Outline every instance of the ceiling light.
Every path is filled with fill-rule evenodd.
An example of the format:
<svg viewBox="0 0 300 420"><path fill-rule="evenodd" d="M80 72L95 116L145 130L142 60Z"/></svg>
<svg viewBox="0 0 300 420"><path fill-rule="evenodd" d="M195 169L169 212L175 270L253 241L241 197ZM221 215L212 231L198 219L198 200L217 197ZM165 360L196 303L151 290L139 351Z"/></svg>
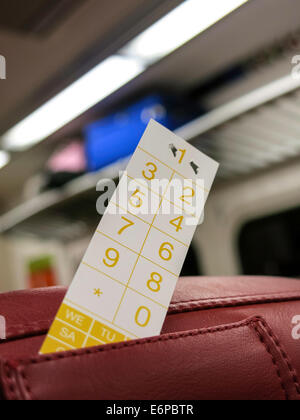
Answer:
<svg viewBox="0 0 300 420"><path fill-rule="evenodd" d="M114 55L104 61L30 115L11 129L2 137L3 145L7 150L24 150L43 140L89 109L134 78L145 69L137 60L116 55Z"/></svg>
<svg viewBox="0 0 300 420"><path fill-rule="evenodd" d="M205 30L249 0L186 0L183 4L179 6L138 36L125 47L123 51L133 57L143 58L147 64L152 63L166 56Z"/></svg>
<svg viewBox="0 0 300 420"><path fill-rule="evenodd" d="M3 147L9 150L18 151L25 150L40 142L79 116L143 72L147 67L170 53L218 21L249 0L187 0L129 43L118 55L114 55L108 58L45 104L4 134L1 139Z"/></svg>
<svg viewBox="0 0 300 420"><path fill-rule="evenodd" d="M4 151L0 151L0 169L6 166L10 161L10 157L9 153L8 153Z"/></svg>

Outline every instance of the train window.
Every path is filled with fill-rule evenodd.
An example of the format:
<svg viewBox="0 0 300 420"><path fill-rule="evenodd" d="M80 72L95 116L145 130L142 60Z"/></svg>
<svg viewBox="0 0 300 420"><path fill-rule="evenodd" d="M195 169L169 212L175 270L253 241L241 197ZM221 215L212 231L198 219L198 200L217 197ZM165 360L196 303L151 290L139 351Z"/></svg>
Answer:
<svg viewBox="0 0 300 420"><path fill-rule="evenodd" d="M268 275L279 276L296 277L300 278L300 222L300 208L267 217L247 223L242 229L239 238L239 250L244 274L251 275Z"/></svg>

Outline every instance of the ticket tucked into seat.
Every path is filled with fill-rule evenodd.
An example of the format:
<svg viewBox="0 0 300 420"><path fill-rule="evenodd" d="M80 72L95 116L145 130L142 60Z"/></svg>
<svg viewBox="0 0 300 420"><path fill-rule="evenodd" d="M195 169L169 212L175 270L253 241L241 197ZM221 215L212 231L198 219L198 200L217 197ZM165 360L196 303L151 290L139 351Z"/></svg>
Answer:
<svg viewBox="0 0 300 420"><path fill-rule="evenodd" d="M219 166L216 162L156 122L151 120L136 150L111 199L43 345L40 353L45 354L113 343L159 335L161 331L176 284L197 226L201 222L205 204Z"/></svg>

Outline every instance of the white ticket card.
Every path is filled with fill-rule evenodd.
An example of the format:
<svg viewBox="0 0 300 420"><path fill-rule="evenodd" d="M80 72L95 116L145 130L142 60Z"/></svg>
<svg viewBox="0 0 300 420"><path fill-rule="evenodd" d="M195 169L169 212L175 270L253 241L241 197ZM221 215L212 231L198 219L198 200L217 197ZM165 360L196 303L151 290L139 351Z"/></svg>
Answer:
<svg viewBox="0 0 300 420"><path fill-rule="evenodd" d="M219 166L216 162L153 120L149 124L142 138L105 211L100 223L43 345L40 353L45 354L113 343L159 335L163 325L173 293L196 228L202 219L205 204Z"/></svg>

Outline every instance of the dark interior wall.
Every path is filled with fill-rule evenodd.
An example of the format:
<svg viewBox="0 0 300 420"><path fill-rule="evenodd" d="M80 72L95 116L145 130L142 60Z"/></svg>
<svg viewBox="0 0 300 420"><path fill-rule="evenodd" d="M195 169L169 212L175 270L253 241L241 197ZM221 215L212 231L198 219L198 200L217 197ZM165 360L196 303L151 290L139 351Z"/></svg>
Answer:
<svg viewBox="0 0 300 420"><path fill-rule="evenodd" d="M293 277L300 277L300 207L289 211L249 222L242 228L239 239L239 248L244 274L251 275L267 275Z"/></svg>

